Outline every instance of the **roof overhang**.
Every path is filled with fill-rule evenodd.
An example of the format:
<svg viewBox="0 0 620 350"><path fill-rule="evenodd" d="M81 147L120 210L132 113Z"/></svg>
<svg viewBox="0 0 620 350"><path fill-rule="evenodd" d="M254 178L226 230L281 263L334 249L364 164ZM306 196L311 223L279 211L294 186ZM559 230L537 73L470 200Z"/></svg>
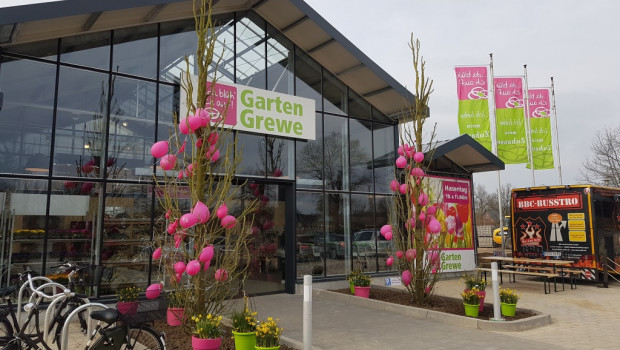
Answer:
<svg viewBox="0 0 620 350"><path fill-rule="evenodd" d="M403 110L414 101L414 95L370 59L307 4L301 0L213 0L213 14L253 9L297 46L306 52L319 63L384 114L397 121ZM193 17L192 1L182 0L113 0L99 1L65 0L4 8L0 8L0 47L119 28L135 26L141 24L161 22Z"/></svg>
<svg viewBox="0 0 620 350"><path fill-rule="evenodd" d="M504 170L505 166L504 162L467 134L463 134L456 138L451 140L436 144L433 151L428 153L432 154L431 159L425 159L433 163L432 167L434 171L443 171L453 167L455 165L465 170L470 173Z"/></svg>

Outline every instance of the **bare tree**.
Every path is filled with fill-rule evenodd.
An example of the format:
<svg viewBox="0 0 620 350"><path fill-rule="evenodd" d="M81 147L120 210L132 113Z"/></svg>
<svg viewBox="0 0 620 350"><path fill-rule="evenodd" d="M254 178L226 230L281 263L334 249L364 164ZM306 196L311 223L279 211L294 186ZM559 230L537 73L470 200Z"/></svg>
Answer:
<svg viewBox="0 0 620 350"><path fill-rule="evenodd" d="M588 183L596 184L614 187L620 187L620 125L614 128L610 127L604 128L593 138L590 149L591 151L590 156L583 160L579 180Z"/></svg>
<svg viewBox="0 0 620 350"><path fill-rule="evenodd" d="M487 222L491 211L496 210L492 205L492 196L483 185L477 184L474 189L474 199L473 208L477 225L485 225L490 224Z"/></svg>

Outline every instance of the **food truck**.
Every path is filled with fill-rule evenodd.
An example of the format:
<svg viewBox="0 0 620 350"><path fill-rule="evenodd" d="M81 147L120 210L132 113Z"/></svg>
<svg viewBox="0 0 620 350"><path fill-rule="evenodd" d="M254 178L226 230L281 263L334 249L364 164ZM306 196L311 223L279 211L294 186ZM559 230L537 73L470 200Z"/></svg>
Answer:
<svg viewBox="0 0 620 350"><path fill-rule="evenodd" d="M567 185L563 186L521 188L513 189L511 196L511 226L513 257L524 257L569 260L574 261L573 268L581 270L580 279L595 280L600 278L605 263L611 273L620 273L620 188L613 188L591 185Z"/></svg>

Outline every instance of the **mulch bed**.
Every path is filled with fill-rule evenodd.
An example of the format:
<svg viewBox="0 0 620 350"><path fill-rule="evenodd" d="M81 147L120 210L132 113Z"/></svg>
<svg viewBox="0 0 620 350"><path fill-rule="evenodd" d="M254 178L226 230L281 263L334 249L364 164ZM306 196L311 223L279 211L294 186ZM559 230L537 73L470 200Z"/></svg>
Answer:
<svg viewBox="0 0 620 350"><path fill-rule="evenodd" d="M462 299L452 298L435 295L432 296L426 305L420 305L413 302L410 297L407 291L382 289L383 288L371 288L370 295L370 299L378 300L403 305L427 309L457 315L465 316ZM516 312L514 317L501 316L508 321L517 320L534 316L538 314L528 310L517 308ZM485 302L484 308L477 318L486 320L494 317L494 312L492 303ZM332 291L350 295L350 289L346 288Z"/></svg>
<svg viewBox="0 0 620 350"><path fill-rule="evenodd" d="M159 332L165 333L166 349L177 350L184 350L191 349L191 336L185 333L184 332L182 327L172 327L167 325L165 320L155 321L154 328ZM223 329L221 350L235 350L234 341L232 337L231 328L226 326L222 326ZM280 350L299 350L285 345L281 345Z"/></svg>

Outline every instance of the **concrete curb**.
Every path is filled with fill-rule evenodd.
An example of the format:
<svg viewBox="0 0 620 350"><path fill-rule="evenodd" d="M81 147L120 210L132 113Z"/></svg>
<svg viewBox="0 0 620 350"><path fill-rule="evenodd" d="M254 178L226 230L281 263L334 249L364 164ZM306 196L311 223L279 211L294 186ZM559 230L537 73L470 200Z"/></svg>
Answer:
<svg viewBox="0 0 620 350"><path fill-rule="evenodd" d="M358 297L341 293L326 290L314 289L313 294L329 300L357 305L363 307L385 311L413 317L431 319L443 323L468 328L504 332L516 332L523 331L548 325L552 323L551 316L542 314L523 319L511 321L504 321L484 320L463 316L450 314L426 309L390 303L382 301Z"/></svg>

